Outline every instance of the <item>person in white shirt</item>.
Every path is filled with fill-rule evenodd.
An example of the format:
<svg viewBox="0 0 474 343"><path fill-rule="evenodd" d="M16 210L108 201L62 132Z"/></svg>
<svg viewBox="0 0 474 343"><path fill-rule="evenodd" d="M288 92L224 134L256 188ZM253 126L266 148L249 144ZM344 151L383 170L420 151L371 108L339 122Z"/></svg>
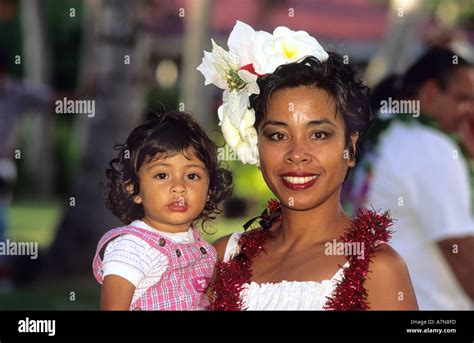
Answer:
<svg viewBox="0 0 474 343"><path fill-rule="evenodd" d="M450 135L465 125L466 120L472 116L474 109L474 68L466 61L447 49L434 48L426 52L400 79L392 76L377 90L387 87L387 82L394 86L391 91L380 96L375 89L373 104L378 105L379 117L367 139L361 162L346 186L352 205L356 208L361 205L368 207L391 209L391 214L396 220L392 242L395 248L407 262L420 310L464 310L473 309L474 290L474 225L471 196L469 156L465 154L460 144ZM383 111L381 107L388 97L418 102L420 113L405 113L391 109Z"/></svg>

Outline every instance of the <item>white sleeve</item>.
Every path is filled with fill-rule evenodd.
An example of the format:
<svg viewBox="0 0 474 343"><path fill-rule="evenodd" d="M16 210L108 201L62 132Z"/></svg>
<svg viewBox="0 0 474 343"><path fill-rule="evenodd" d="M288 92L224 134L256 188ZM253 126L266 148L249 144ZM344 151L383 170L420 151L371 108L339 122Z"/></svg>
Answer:
<svg viewBox="0 0 474 343"><path fill-rule="evenodd" d="M110 275L117 275L123 277L137 287L144 278L152 273L156 268L157 264L167 263L166 256L141 239L130 234L125 234L113 240L107 245L102 263L103 277ZM156 272L153 276L157 277Z"/></svg>
<svg viewBox="0 0 474 343"><path fill-rule="evenodd" d="M414 145L411 165L416 167L410 171L416 173L414 177L407 177L410 181L408 186L413 198L413 205L427 238L436 241L444 239L470 235L474 235L474 223L471 212L470 184L467 167L459 148L446 138L431 133L430 137L421 137L419 146L423 146L423 150L419 150Z"/></svg>
<svg viewBox="0 0 474 343"><path fill-rule="evenodd" d="M228 243L227 241L226 249L224 255L223 262L227 262L233 258L238 254L240 253L240 248L239 243L238 245L241 235L242 234L238 232L234 232L229 238Z"/></svg>

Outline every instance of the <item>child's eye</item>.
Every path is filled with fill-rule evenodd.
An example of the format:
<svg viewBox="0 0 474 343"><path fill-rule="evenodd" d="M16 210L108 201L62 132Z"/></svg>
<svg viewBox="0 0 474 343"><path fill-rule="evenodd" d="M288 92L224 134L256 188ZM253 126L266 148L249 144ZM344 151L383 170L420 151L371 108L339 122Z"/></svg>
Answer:
<svg viewBox="0 0 474 343"><path fill-rule="evenodd" d="M280 132L275 132L277 133L270 134L269 133L268 138L272 140L279 141L286 139L286 135Z"/></svg>
<svg viewBox="0 0 474 343"><path fill-rule="evenodd" d="M318 140L322 140L326 139L330 137L330 134L328 132L322 131L318 131L313 134L313 136Z"/></svg>
<svg viewBox="0 0 474 343"><path fill-rule="evenodd" d="M165 173L158 173L155 177L155 178L160 179L162 180L167 178L167 174Z"/></svg>
<svg viewBox="0 0 474 343"><path fill-rule="evenodd" d="M199 175L195 173L190 173L192 174L188 174L188 178L191 180L196 180L200 179L200 176Z"/></svg>

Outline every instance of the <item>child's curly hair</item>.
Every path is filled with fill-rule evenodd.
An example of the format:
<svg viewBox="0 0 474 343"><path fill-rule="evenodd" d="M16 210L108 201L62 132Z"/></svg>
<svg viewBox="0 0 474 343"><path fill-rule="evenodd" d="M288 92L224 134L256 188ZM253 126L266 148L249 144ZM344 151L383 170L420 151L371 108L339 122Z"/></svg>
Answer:
<svg viewBox="0 0 474 343"><path fill-rule="evenodd" d="M115 145L114 149L119 151L118 157L111 160L105 173L106 177L105 188L108 195L106 205L123 223L128 224L133 221L144 217L143 205L134 203L133 199L140 191L138 171L145 160L156 157L165 158L184 152L189 148L193 149L197 156L206 166L209 176L209 184L208 199L203 210L197 219L202 219L202 226L207 221L215 218L215 214L222 213L218 206L220 202L230 197L233 190L231 172L219 166L217 154L217 147L207 135L199 123L189 113L178 111L173 111L164 114L135 128L128 137L125 143ZM127 188L130 184L133 188L133 193L128 193Z"/></svg>

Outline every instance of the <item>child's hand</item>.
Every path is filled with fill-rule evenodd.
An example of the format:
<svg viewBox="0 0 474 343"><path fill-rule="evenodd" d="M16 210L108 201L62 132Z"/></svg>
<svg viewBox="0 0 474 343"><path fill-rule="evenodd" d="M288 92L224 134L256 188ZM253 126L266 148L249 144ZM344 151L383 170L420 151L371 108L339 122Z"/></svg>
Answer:
<svg viewBox="0 0 474 343"><path fill-rule="evenodd" d="M135 286L127 280L119 276L115 275L107 275L104 280L102 285L101 294L101 301L100 310L128 310L131 304L132 297L135 290Z"/></svg>

